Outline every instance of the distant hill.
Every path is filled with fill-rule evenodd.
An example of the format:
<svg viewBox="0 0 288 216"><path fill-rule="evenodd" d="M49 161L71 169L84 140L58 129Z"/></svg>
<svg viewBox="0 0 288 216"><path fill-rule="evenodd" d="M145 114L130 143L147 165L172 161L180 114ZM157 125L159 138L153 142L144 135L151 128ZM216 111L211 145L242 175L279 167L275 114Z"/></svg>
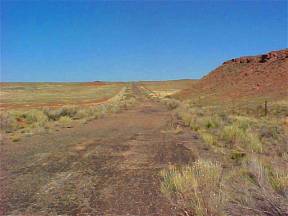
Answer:
<svg viewBox="0 0 288 216"><path fill-rule="evenodd" d="M187 99L196 95L197 94L204 95L208 98L211 97L215 98L228 99L248 97L258 96L277 97L288 96L288 49L283 49L285 50L273 51L265 54L254 56L247 56L233 59L225 62L220 66L205 76L194 85L187 89L185 89L176 95L176 98Z"/></svg>

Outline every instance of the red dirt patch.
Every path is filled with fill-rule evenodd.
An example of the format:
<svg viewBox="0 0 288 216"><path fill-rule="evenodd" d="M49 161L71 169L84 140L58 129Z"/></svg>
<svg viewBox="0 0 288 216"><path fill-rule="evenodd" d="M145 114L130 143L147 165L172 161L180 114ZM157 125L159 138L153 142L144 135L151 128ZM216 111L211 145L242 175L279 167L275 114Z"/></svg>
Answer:
<svg viewBox="0 0 288 216"><path fill-rule="evenodd" d="M85 101L81 101L76 104L72 102L70 103L67 102L63 103L53 103L27 104L0 104L0 110L15 109L29 109L48 108L58 108L69 105L74 106L72 105L83 106L81 107L96 105L101 104L105 102L111 98L102 98L98 100Z"/></svg>
<svg viewBox="0 0 288 216"><path fill-rule="evenodd" d="M254 96L266 96L279 97L288 96L288 49L278 51L274 51L263 55L242 57L225 62L206 76L205 76L197 83L190 88L184 90L175 96L182 99L189 98L193 95L205 95L208 97L218 97L222 99L232 99L236 97L238 98Z"/></svg>

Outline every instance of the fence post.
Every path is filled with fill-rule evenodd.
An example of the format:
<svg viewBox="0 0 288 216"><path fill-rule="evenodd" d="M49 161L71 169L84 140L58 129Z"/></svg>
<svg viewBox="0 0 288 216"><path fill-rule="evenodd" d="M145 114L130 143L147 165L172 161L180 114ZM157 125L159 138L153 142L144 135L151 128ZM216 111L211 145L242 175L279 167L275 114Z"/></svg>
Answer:
<svg viewBox="0 0 288 216"><path fill-rule="evenodd" d="M268 112L267 100L265 100L265 116L267 116Z"/></svg>

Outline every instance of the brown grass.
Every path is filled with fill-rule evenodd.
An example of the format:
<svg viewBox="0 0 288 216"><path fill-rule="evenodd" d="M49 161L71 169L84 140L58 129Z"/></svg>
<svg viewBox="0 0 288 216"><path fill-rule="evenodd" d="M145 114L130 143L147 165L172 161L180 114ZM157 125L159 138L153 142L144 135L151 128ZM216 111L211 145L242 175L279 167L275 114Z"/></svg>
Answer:
<svg viewBox="0 0 288 216"><path fill-rule="evenodd" d="M161 172L161 175L163 179L161 186L161 191L173 204L184 215L199 215L204 216L213 215L217 215L221 214L224 201L222 193L222 189L221 176L222 170L221 166L217 163L202 160L198 160L190 166L186 166L182 168L173 167L173 166Z"/></svg>

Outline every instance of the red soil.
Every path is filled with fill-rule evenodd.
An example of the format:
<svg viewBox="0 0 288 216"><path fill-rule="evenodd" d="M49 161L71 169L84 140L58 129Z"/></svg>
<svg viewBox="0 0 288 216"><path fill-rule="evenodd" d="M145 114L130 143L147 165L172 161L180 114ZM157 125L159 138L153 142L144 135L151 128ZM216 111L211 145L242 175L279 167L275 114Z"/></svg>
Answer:
<svg viewBox="0 0 288 216"><path fill-rule="evenodd" d="M261 55L242 57L227 61L204 77L192 87L184 90L176 96L182 98L189 98L195 93L199 93L224 99L238 98L254 96L273 96L282 97L288 96L288 49L276 51Z"/></svg>
<svg viewBox="0 0 288 216"><path fill-rule="evenodd" d="M65 106L79 106L83 107L96 105L104 103L111 98L102 98L97 100L81 101L76 104L75 102L67 103L69 102L57 103L49 103L25 104L0 104L0 110L17 109L29 109L48 108L59 108Z"/></svg>

